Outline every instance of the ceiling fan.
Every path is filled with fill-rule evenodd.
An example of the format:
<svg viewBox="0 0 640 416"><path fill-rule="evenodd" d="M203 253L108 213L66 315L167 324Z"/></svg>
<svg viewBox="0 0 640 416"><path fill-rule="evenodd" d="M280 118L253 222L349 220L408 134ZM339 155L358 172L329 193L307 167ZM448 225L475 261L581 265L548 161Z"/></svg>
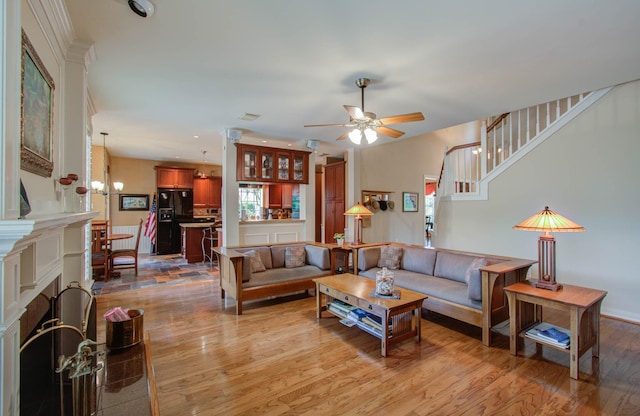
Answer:
<svg viewBox="0 0 640 416"><path fill-rule="evenodd" d="M369 112L365 112L364 101L364 90L369 84L371 80L367 78L360 78L355 81L356 86L361 89L361 97L362 103L360 107L345 105L344 106L350 116L350 122L343 124L330 124L306 125L303 127L317 127L334 126L355 127L354 129L341 135L337 140L343 140L348 137L356 144L360 144L363 135L368 143L373 143L377 138L377 133L394 138L402 137L404 132L388 127L387 125L425 120L421 112L410 113L393 116L378 118L375 113Z"/></svg>

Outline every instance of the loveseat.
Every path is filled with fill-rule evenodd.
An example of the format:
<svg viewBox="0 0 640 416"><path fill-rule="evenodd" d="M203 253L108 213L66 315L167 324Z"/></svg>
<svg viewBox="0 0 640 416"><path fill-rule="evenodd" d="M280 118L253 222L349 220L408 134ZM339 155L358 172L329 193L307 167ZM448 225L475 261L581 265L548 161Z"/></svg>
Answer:
<svg viewBox="0 0 640 416"><path fill-rule="evenodd" d="M537 261L483 254L394 243L383 245L358 249L358 274L371 279L375 279L376 273L386 267L394 272L396 286L425 294L429 297L423 302L423 309L430 310L482 328L482 343L488 347L491 342L491 327L508 319L508 304L502 288L516 282L525 280L528 270Z"/></svg>
<svg viewBox="0 0 640 416"><path fill-rule="evenodd" d="M216 254L220 271L220 277L221 295L233 298L236 302L236 314L241 316L243 309L243 302L315 289L314 278L331 274L330 259L330 249L320 244L302 243L271 244L256 246L221 247L212 249Z"/></svg>

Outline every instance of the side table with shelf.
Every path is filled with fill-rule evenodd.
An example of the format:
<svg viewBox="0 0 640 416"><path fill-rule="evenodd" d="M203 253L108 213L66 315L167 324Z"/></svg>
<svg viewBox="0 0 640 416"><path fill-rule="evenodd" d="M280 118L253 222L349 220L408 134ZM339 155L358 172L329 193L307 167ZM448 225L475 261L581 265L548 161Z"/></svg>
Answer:
<svg viewBox="0 0 640 416"><path fill-rule="evenodd" d="M592 358L599 358L600 315L601 303L608 292L600 290L564 284L562 290L552 291L533 287L529 282L519 282L504 288L509 304L510 328L510 353L517 356L518 344L526 337L525 332L534 325L543 321L542 312L543 307L548 307L570 313L570 341L568 349L557 347L543 341L533 340L539 344L563 351L568 351L570 358L570 378L578 379L580 357L591 348Z"/></svg>

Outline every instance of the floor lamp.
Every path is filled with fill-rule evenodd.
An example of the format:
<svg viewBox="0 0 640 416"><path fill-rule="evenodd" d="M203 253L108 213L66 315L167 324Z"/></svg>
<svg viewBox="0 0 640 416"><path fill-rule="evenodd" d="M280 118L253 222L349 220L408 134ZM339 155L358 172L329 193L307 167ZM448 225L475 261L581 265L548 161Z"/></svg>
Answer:
<svg viewBox="0 0 640 416"><path fill-rule="evenodd" d="M513 227L514 230L535 231L543 231L545 234L539 236L538 245L539 279L534 285L536 287L556 291L562 288L556 281L555 244L555 239L551 232L581 232L587 229L562 216L552 211L546 206L544 210L530 217Z"/></svg>
<svg viewBox="0 0 640 416"><path fill-rule="evenodd" d="M349 216L354 216L354 236L354 240L353 244L358 245L363 243L361 240L362 216L371 216L374 214L361 204L358 202L352 207L343 214Z"/></svg>

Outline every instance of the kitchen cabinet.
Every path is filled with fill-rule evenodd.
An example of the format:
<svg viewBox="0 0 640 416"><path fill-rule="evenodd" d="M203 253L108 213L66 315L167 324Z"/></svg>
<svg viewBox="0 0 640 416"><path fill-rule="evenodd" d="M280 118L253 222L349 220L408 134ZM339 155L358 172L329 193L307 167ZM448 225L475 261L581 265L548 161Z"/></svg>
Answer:
<svg viewBox="0 0 640 416"><path fill-rule="evenodd" d="M265 186L265 191L264 200L266 203L264 208L275 209L292 209L293 191L293 184L271 184Z"/></svg>
<svg viewBox="0 0 640 416"><path fill-rule="evenodd" d="M292 207L292 195L293 185L291 184L283 184L282 187L282 194L281 198L282 204L282 208L287 208L291 209Z"/></svg>
<svg viewBox="0 0 640 416"><path fill-rule="evenodd" d="M222 177L209 177L205 178L197 177L194 180L193 194L194 200L194 207L199 208L221 208L221 199Z"/></svg>
<svg viewBox="0 0 640 416"><path fill-rule="evenodd" d="M268 202L266 203L265 208L274 209L278 209L282 208L282 185L276 184L271 185L267 185L263 188L265 188L265 194L264 201Z"/></svg>
<svg viewBox="0 0 640 416"><path fill-rule="evenodd" d="M273 148L236 143L237 151L237 181L284 183L294 183L309 184L308 171L308 162L309 152L304 151Z"/></svg>
<svg viewBox="0 0 640 416"><path fill-rule="evenodd" d="M237 148L237 180L248 181L265 181L274 182L275 176L277 170L275 164L275 149L258 146L236 144Z"/></svg>
<svg viewBox="0 0 640 416"><path fill-rule="evenodd" d="M157 188L191 189L193 189L194 183L193 175L194 171L192 168L178 168L172 167L156 166L156 180Z"/></svg>

